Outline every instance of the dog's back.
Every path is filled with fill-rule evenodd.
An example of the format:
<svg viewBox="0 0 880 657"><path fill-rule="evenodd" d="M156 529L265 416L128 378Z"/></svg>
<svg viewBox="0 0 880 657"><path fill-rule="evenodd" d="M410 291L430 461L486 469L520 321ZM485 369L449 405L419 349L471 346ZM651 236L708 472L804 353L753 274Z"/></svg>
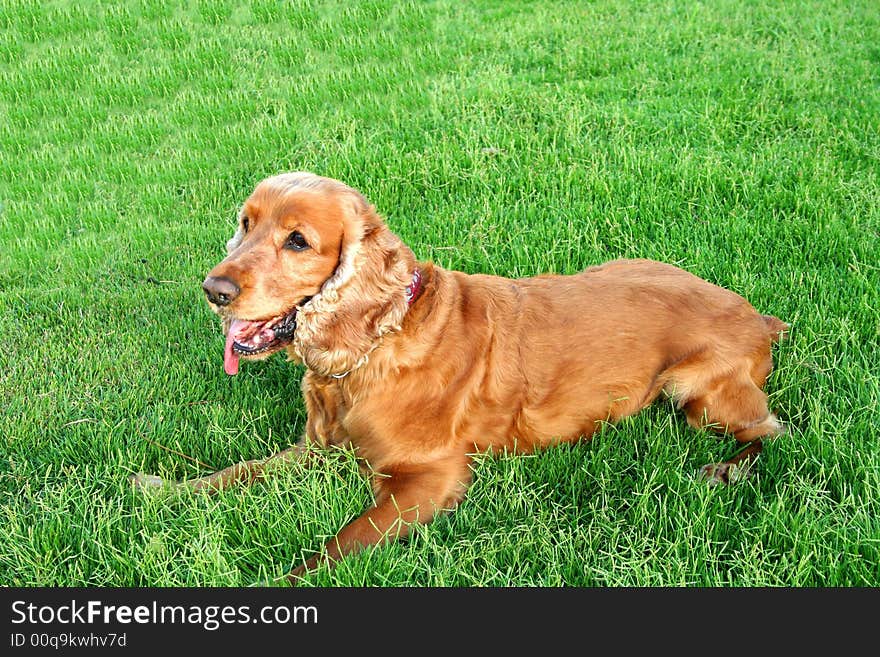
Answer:
<svg viewBox="0 0 880 657"><path fill-rule="evenodd" d="M436 362L475 361L470 399L497 400L497 407L512 418L492 418L476 427L471 438L479 448L498 447L528 451L532 447L591 435L603 422L612 422L643 409L665 389L685 409L691 424L716 426L744 439L765 428L774 434L776 426L763 422L769 416L762 387L772 366L770 345L787 325L772 317L760 315L744 298L671 265L645 260L619 260L570 276L547 275L517 280L437 270L441 286L452 286L461 311L444 318L444 335L450 336L429 355ZM492 409L483 404L481 415Z"/></svg>

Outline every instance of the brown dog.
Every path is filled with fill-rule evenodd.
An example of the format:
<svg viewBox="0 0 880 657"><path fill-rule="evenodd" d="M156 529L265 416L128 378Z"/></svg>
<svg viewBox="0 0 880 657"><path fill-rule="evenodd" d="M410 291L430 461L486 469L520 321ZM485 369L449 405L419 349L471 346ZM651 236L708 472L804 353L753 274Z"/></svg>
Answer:
<svg viewBox="0 0 880 657"><path fill-rule="evenodd" d="M602 424L634 414L665 392L683 408L690 425L726 432L748 445L735 459L703 468L710 482L725 482L748 467L761 450L760 438L781 433L784 428L768 408L762 387L772 367L771 345L788 327L775 317L759 314L741 297L672 266L645 260L614 261L571 276L548 275L517 280L445 270L428 262L417 262L411 250L391 231L359 192L337 181L306 173L286 173L262 181L243 205L237 232L227 245L228 256L209 273L202 286L213 309L222 317L226 333L225 372L236 374L240 358L260 359L281 350L308 367L302 384L308 416L304 440L272 458L238 464L212 475L179 484L209 491L260 477L266 463L304 458L308 444L352 446L374 474L375 506L345 527L314 557L292 573L293 578L325 559L333 561L350 552L406 534L413 522L425 522L462 500L471 477L469 454L493 449L524 453L556 443L589 437ZM165 485L159 478L137 475L137 485Z"/></svg>

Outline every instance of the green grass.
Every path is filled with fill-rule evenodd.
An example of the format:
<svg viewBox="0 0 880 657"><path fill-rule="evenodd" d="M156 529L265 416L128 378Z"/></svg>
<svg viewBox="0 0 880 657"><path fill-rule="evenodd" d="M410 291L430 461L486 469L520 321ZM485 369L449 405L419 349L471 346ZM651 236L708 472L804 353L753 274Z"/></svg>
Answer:
<svg viewBox="0 0 880 657"><path fill-rule="evenodd" d="M700 465L732 454L733 442L693 431L667 402L605 431L592 441L527 457L476 460L474 486L459 509L393 546L366 552L309 577L315 585L880 585L880 271L880 5L862 1L719 2L319 2L79 3L0 0L0 396L0 585L245 585L277 577L369 504L369 489L350 454L313 470L280 471L265 484L212 496L142 496L129 491L125 477L136 470L183 478L281 450L299 437L305 421L297 368L276 357L228 378L222 369L222 337L198 285L221 255L238 205L262 177L285 170L307 169L343 180L363 190L417 255L449 268L514 276L573 271L616 257L649 257L674 263L746 296L759 310L793 322L792 337L776 349L777 368L768 383L771 401L793 432L767 446L756 479L727 489L707 488L693 476Z"/></svg>

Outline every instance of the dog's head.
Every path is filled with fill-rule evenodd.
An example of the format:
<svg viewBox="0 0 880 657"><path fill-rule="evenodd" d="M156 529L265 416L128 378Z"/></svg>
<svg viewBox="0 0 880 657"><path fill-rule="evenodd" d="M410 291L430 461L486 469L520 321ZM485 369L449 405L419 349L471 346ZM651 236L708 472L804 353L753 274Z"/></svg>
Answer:
<svg viewBox="0 0 880 657"><path fill-rule="evenodd" d="M281 174L262 181L244 203L239 214L237 230L227 244L227 257L210 271L202 286L212 309L222 317L227 336L224 361L227 374L237 373L239 357L262 358L283 349L322 375L349 371L368 353L382 334L398 326L407 308L404 291L416 263L411 251L389 230L360 192L338 181L303 172Z"/></svg>

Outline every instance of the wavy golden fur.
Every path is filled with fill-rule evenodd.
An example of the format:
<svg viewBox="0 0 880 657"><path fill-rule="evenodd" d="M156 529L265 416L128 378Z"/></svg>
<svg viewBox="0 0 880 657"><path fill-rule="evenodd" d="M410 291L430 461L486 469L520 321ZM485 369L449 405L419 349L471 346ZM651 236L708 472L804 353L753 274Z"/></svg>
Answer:
<svg viewBox="0 0 880 657"><path fill-rule="evenodd" d="M257 358L282 350L308 367L302 383L308 417L304 441L270 459L247 462L183 485L206 490L260 477L266 463L305 459L308 444L352 446L372 472L376 504L327 543L324 550L292 573L294 578L323 559L333 561L356 549L406 534L412 522L424 522L461 501L471 478L469 454L488 450L522 452L589 437L600 425L639 412L663 392L673 397L692 425L729 433L748 447L735 458L703 469L711 482L727 482L735 472L744 472L761 450L761 438L782 433L783 427L768 409L763 387L772 367L771 345L788 327L779 319L758 313L742 297L672 266L646 260L621 260L594 267L574 276L546 275L518 280L450 271L416 258L359 192L337 181L302 172L278 175L261 182L242 207L238 230L227 246L229 255L210 272L204 286L215 312L244 336L289 316L296 318L295 334L287 340L269 337ZM418 269L422 284L410 306L404 291ZM237 363L239 345L228 336L228 358ZM159 484L161 480L140 475L137 484Z"/></svg>

